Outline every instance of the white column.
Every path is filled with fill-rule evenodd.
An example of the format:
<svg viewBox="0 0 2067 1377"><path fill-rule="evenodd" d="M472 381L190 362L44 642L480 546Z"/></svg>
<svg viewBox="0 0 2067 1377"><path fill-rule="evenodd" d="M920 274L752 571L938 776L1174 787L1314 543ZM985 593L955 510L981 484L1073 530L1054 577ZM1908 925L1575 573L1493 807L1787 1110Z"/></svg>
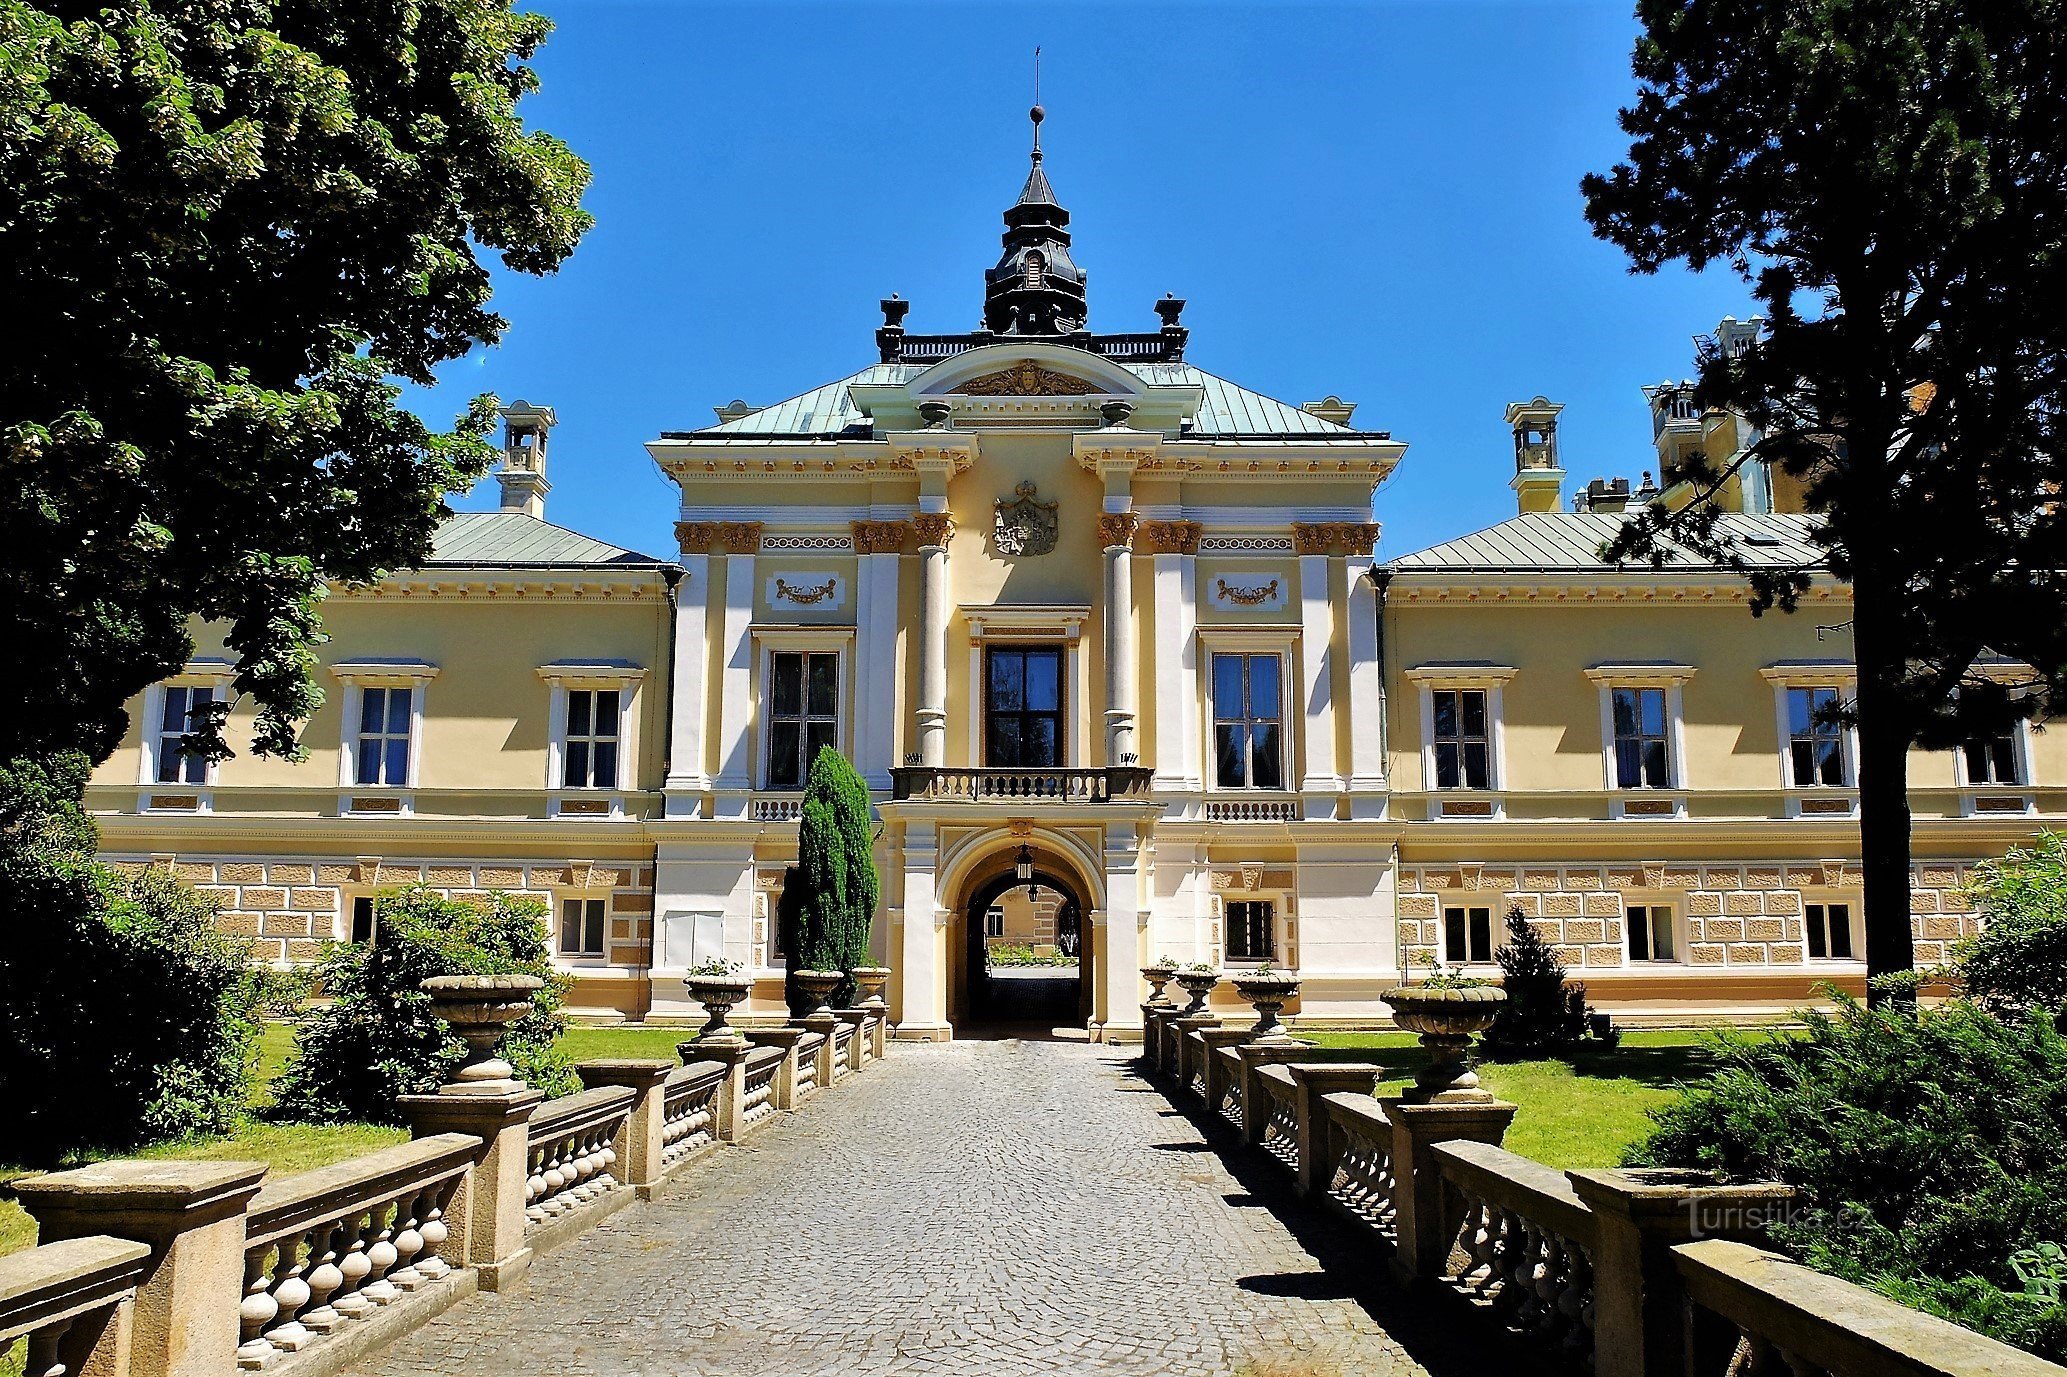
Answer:
<svg viewBox="0 0 2067 1377"><path fill-rule="evenodd" d="M1178 550L1159 546L1153 557L1155 668L1157 713L1154 787L1159 790L1194 792L1201 790L1199 701L1196 637L1196 563L1194 554L1180 547L1188 543L1195 549L1196 533L1185 539L1181 534L1169 538Z"/></svg>
<svg viewBox="0 0 2067 1377"><path fill-rule="evenodd" d="M1349 683L1349 702L1345 705L1350 733L1350 814L1353 819L1374 820L1383 816L1386 799L1386 767L1383 748L1384 692L1379 661L1378 601L1376 588L1364 567L1352 566L1346 606Z"/></svg>
<svg viewBox="0 0 2067 1377"><path fill-rule="evenodd" d="M1100 534L1105 566L1105 605L1103 609L1105 690L1106 766L1124 765L1127 756L1138 754L1135 735L1136 709L1135 691L1137 654L1133 622L1132 569L1131 543L1136 520L1130 511L1108 512L1100 521Z"/></svg>
<svg viewBox="0 0 2067 1377"><path fill-rule="evenodd" d="M932 823L912 822L906 833L903 851L904 865L902 924L897 959L899 1002L896 1033L900 1039L941 1040L951 1033L945 1014L945 972L941 957L936 881L937 843Z"/></svg>
<svg viewBox="0 0 2067 1377"><path fill-rule="evenodd" d="M947 569L947 546L953 531L953 522L943 512L921 513L914 522L918 534L922 564L921 627L918 722L919 750L922 764L934 767L945 765L947 627L949 608Z"/></svg>
<svg viewBox="0 0 2067 1377"><path fill-rule="evenodd" d="M890 767L896 763L895 731L899 673L897 642L899 611L899 568L903 523L856 523L857 567L857 632L853 692L855 764L872 789L885 790L891 786Z"/></svg>
<svg viewBox="0 0 2067 1377"><path fill-rule="evenodd" d="M752 747L754 718L752 621L755 602L757 528L749 542L743 538L728 543L720 684L718 770L712 788L720 795L715 808L718 816L744 816L753 777Z"/></svg>
<svg viewBox="0 0 2067 1377"><path fill-rule="evenodd" d="M1336 758L1333 693L1333 610L1329 596L1330 555L1302 554L1299 563L1302 622L1302 685L1301 706L1305 722L1302 791L1308 794L1306 810L1308 817L1334 817L1334 794L1342 788Z"/></svg>
<svg viewBox="0 0 2067 1377"><path fill-rule="evenodd" d="M682 558L683 580L675 586L675 656L669 684L667 766L668 815L677 816L697 811L696 795L711 785L703 766L703 725L709 702L709 686L704 679L710 660L710 556L685 554Z"/></svg>
<svg viewBox="0 0 2067 1377"><path fill-rule="evenodd" d="M1131 824L1109 824L1104 853L1106 900L1097 955L1099 963L1093 1015L1101 1040L1108 1042L1124 1041L1128 1032L1138 1036L1141 1025L1139 1003L1145 991L1140 976L1140 851L1138 830Z"/></svg>

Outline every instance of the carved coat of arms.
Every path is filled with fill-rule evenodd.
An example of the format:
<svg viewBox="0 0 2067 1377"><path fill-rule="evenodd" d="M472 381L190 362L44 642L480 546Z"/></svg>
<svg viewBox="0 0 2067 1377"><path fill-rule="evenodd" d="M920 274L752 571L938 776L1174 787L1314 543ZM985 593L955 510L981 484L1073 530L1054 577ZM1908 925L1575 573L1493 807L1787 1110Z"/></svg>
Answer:
<svg viewBox="0 0 2067 1377"><path fill-rule="evenodd" d="M1022 481L1015 487L1015 500L998 499L994 500L994 544L1001 553L1011 555L1041 555L1051 552L1056 546L1059 530L1058 503L1037 500L1037 487L1032 481Z"/></svg>

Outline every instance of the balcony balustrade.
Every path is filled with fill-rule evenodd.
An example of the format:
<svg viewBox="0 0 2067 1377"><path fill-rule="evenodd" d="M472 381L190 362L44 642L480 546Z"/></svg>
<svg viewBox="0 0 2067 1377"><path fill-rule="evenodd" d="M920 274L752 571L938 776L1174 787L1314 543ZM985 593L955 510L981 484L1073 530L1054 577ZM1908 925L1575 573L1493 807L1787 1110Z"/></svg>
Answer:
<svg viewBox="0 0 2067 1377"><path fill-rule="evenodd" d="M1150 768L1131 766L1079 769L930 767L916 766L893 768L893 799L960 802L1047 802L1081 804L1149 801Z"/></svg>

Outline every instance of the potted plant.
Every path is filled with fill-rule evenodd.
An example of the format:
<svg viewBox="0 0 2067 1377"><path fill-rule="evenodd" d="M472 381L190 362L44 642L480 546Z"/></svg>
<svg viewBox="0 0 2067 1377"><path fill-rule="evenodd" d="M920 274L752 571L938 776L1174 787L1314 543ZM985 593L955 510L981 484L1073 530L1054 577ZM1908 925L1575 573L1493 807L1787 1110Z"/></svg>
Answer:
<svg viewBox="0 0 2067 1377"><path fill-rule="evenodd" d="M1380 996L1391 1008L1397 1025L1416 1034L1430 1056L1430 1064L1416 1076L1416 1085L1405 1092L1404 1098L1413 1103L1490 1102L1493 1096L1481 1088L1467 1061L1471 1039L1489 1028L1507 994L1490 981L1448 970L1439 963L1432 963L1432 973L1423 981L1380 991Z"/></svg>
<svg viewBox="0 0 2067 1377"><path fill-rule="evenodd" d="M1209 962L1193 962L1180 967L1175 973L1176 982L1190 997L1190 1003L1180 1011L1180 1016L1193 1016L1205 1012L1208 998L1221 978L1221 971Z"/></svg>
<svg viewBox="0 0 2067 1377"><path fill-rule="evenodd" d="M1152 992L1147 1004L1159 1007L1172 1007L1174 1003L1164 992L1166 986L1175 975L1179 966L1174 958L1164 955L1151 964L1141 968L1141 975L1152 986Z"/></svg>
<svg viewBox="0 0 2067 1377"><path fill-rule="evenodd" d="M1275 1040L1286 1036L1279 1015L1284 1005L1299 994L1300 980L1294 973L1276 969L1267 961L1260 965L1235 973L1232 978L1238 994L1255 1008L1259 1019L1253 1029L1253 1038L1260 1040Z"/></svg>
<svg viewBox="0 0 2067 1377"><path fill-rule="evenodd" d="M828 1000L847 978L844 972L807 969L801 969L793 972L793 980L806 1005L801 1017L808 1018L825 1012Z"/></svg>
<svg viewBox="0 0 2067 1377"><path fill-rule="evenodd" d="M510 1063L493 1054L509 1027L531 1014L535 995L545 984L539 977L521 974L435 976L424 980L421 987L430 997L435 1013L468 1045L467 1055L446 1092L451 1093L498 1094L522 1088Z"/></svg>
<svg viewBox="0 0 2067 1377"><path fill-rule="evenodd" d="M735 1031L726 1019L729 1012L748 997L753 983L741 963L722 959L713 959L693 967L683 978L691 994L707 1010L708 1020L696 1036L697 1041L735 1036Z"/></svg>
<svg viewBox="0 0 2067 1377"><path fill-rule="evenodd" d="M857 987L857 1006L879 1015L887 1008L884 992L892 972L891 968L880 966L857 966L848 972Z"/></svg>

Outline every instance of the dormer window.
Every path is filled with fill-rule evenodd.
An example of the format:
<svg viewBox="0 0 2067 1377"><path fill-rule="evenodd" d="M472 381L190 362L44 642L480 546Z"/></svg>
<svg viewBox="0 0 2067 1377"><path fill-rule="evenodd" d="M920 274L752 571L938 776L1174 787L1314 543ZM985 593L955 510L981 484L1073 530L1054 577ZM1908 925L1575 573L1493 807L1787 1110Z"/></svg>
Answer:
<svg viewBox="0 0 2067 1377"><path fill-rule="evenodd" d="M1043 286L1045 265L1043 256L1037 252L1027 255L1024 265L1024 286L1029 289L1039 289Z"/></svg>

